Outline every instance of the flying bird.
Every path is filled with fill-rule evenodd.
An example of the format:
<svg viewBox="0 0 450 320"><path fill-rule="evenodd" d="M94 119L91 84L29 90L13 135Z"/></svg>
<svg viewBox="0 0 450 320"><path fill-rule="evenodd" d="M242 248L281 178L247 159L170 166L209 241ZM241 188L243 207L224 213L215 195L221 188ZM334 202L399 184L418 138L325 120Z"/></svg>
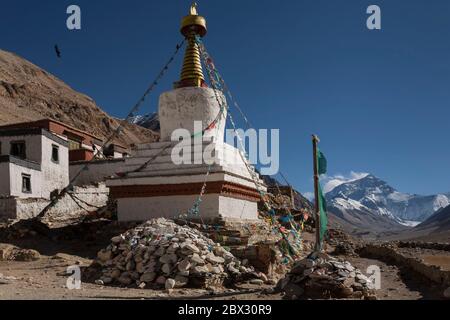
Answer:
<svg viewBox="0 0 450 320"><path fill-rule="evenodd" d="M61 58L61 52L58 46L59 45L55 45L54 49L55 49L56 54L58 58Z"/></svg>

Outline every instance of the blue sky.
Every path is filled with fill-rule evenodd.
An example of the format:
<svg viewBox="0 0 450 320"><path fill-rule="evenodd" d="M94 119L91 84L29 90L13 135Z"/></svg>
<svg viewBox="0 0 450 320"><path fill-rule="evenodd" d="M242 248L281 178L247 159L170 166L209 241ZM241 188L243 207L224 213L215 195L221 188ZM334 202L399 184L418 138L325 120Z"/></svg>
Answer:
<svg viewBox="0 0 450 320"><path fill-rule="evenodd" d="M450 191L450 150L449 146L450 100L450 2L445 0L372 1L358 0L267 0L225 1L199 0L199 12L208 19L209 33L204 41L233 94L255 126L259 128L279 128L281 137L281 170L300 191L312 190L311 132L321 137L321 148L328 157L330 175L350 175L351 171L373 173L403 192L426 194ZM131 0L125 1L107 0L10 1L2 4L0 14L0 48L15 52L56 75L77 90L93 97L100 106L114 116L123 117L145 90L181 39L179 32L179 19L187 13L191 1L169 0ZM172 88L172 83L178 79L181 60L180 55L150 100L143 106L142 113L156 112L159 93ZM69 4L78 4L82 10L82 31L70 31L65 27L66 9ZM382 12L382 31L369 31L366 27L366 8L372 4L380 5ZM64 55L60 61L56 59L52 48L56 42Z"/></svg>

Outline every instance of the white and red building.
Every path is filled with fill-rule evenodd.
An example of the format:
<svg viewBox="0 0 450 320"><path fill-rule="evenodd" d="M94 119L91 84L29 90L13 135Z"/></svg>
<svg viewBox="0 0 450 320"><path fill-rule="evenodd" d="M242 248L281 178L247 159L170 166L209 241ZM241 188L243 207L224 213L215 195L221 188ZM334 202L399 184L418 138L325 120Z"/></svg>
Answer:
<svg viewBox="0 0 450 320"><path fill-rule="evenodd" d="M111 163L104 159L120 158L128 153L126 148L112 145L97 163L97 160L92 161L97 150L101 149L101 140L93 135L51 119L44 119L37 121L0 126L0 188L0 217L13 218L28 218L37 215L43 207L48 204L53 195L67 187L81 165L88 162L94 165L90 172L82 172L91 179L81 179L72 183L77 187L96 184L103 182L107 176L113 174L120 159ZM106 203L108 190L102 186L102 195L97 198L86 194L81 197L90 197L90 202L99 205ZM92 172L98 162L107 168L93 176ZM66 205L67 210L76 209L70 201L59 207L62 211ZM97 191L90 187L90 191L95 195Z"/></svg>

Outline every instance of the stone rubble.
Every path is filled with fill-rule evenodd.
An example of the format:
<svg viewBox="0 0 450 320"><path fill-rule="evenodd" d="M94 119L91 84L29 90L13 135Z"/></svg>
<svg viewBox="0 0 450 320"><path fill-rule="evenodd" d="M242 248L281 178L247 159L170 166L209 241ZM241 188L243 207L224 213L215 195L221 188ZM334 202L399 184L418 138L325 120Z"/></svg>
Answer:
<svg viewBox="0 0 450 320"><path fill-rule="evenodd" d="M285 293L285 298L290 299L363 299L376 299L374 285L371 280L354 267L348 262L321 253L314 256L313 254L306 258L299 261L295 262L290 272L277 284L277 289Z"/></svg>
<svg viewBox="0 0 450 320"><path fill-rule="evenodd" d="M20 261L27 262L36 261L40 259L40 253L35 250L29 249L22 249L10 244L0 244L0 261Z"/></svg>
<svg viewBox="0 0 450 320"><path fill-rule="evenodd" d="M119 236L113 237L109 246L99 252L95 264L100 265L102 276L95 282L106 285L115 284L128 287L151 288L164 288L168 290L185 287L210 287L221 286L227 282L238 282L262 277L262 274L256 272L252 266L245 265L219 244L206 237L199 231L190 227L177 225L173 221L162 218L158 218L149 221Z"/></svg>

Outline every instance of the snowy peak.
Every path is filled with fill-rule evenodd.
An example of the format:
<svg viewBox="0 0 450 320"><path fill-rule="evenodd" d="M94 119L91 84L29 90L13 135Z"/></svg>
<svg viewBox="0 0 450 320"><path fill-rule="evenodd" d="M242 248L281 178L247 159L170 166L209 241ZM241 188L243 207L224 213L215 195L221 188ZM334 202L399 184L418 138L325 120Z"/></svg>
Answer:
<svg viewBox="0 0 450 320"><path fill-rule="evenodd" d="M137 115L129 119L129 122L136 125L149 129L153 131L158 132L160 131L160 128L159 117L157 113L151 113L153 114L143 115Z"/></svg>
<svg viewBox="0 0 450 320"><path fill-rule="evenodd" d="M413 195L399 192L384 181L373 175L370 174L362 178L339 185L326 194L326 196L329 206L337 210L350 210L354 211L358 210L366 214L368 210L373 214L390 218L404 225L414 225L414 221L424 221L434 213L450 204L450 196L446 194L441 194L429 196Z"/></svg>
<svg viewBox="0 0 450 320"><path fill-rule="evenodd" d="M338 196L342 196L353 199L358 200L364 198L365 196L378 195L388 195L396 192L396 190L394 189L385 182L378 178L370 174L365 177L361 179L339 185L329 192L327 193L327 197L334 198Z"/></svg>

